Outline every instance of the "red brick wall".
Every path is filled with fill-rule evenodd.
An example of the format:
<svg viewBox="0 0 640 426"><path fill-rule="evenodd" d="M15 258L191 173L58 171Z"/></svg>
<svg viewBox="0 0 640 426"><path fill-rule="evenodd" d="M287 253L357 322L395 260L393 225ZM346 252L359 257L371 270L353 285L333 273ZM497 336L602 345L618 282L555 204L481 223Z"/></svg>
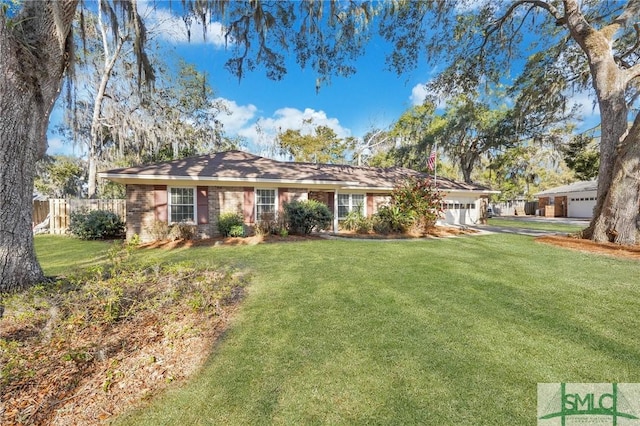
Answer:
<svg viewBox="0 0 640 426"><path fill-rule="evenodd" d="M148 241L152 239L148 229L153 224L156 219L155 202L155 191L153 185L126 185L127 210L126 223L126 233L127 239L132 238L135 234L139 235L142 241Z"/></svg>

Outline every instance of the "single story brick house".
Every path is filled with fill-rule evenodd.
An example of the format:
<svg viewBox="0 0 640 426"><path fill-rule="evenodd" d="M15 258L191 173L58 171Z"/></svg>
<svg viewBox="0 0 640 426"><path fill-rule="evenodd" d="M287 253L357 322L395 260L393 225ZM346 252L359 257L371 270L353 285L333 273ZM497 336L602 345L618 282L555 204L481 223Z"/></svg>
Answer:
<svg viewBox="0 0 640 426"><path fill-rule="evenodd" d="M374 214L380 206L388 203L394 186L410 177L426 178L427 174L399 167L387 168L363 167L344 165L301 163L278 161L235 150L170 161L144 166L109 170L99 173L99 177L125 184L127 201L127 239L138 233L143 242L152 239L149 229L157 221L172 223L187 221L197 224L199 237L206 238L218 235L217 220L221 213L234 212L243 214L245 225L252 226L264 213L277 213L287 201L313 199L326 204L333 213L332 231L337 231L339 221L355 208L361 208L366 216ZM458 182L444 178L437 178L437 188L445 193L445 217L442 222L450 224L477 224L485 210L488 194L496 192L480 186Z"/></svg>
<svg viewBox="0 0 640 426"><path fill-rule="evenodd" d="M539 201L538 206L541 216L554 217L591 218L596 204L598 179L595 180L574 182L570 184L552 188L535 194Z"/></svg>

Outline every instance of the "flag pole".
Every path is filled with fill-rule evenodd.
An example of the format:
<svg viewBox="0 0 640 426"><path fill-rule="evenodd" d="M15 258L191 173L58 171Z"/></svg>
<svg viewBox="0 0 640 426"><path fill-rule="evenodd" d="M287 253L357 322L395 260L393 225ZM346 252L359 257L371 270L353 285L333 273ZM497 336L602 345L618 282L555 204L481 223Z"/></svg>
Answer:
<svg viewBox="0 0 640 426"><path fill-rule="evenodd" d="M435 153L434 164L434 186L437 190L437 140L436 138L434 149Z"/></svg>

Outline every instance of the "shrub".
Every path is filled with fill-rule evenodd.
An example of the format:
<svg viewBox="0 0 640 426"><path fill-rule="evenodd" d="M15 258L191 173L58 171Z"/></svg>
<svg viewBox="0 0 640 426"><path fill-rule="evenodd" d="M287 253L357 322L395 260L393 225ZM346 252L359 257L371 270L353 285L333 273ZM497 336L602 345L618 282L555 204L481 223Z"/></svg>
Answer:
<svg viewBox="0 0 640 426"><path fill-rule="evenodd" d="M281 220L282 214L279 219L274 213L262 213L258 221L256 222L254 230L256 235L268 235L272 234L277 235L284 226Z"/></svg>
<svg viewBox="0 0 640 426"><path fill-rule="evenodd" d="M366 217L362 214L361 209L357 209L350 212L341 223L341 228L350 231L354 231L359 234L364 234L368 233L372 230L373 226L373 222L371 218Z"/></svg>
<svg viewBox="0 0 640 426"><path fill-rule="evenodd" d="M355 231L359 234L365 234L369 233L372 229L373 225L371 218L365 217L361 217L361 218L357 223Z"/></svg>
<svg viewBox="0 0 640 426"><path fill-rule="evenodd" d="M169 238L173 240L178 240L180 239L185 240L190 240L194 239L197 234L197 227L195 224L186 222L179 222L171 225L171 229L169 233Z"/></svg>
<svg viewBox="0 0 640 426"><path fill-rule="evenodd" d="M232 237L243 237L245 236L244 227L243 225L235 225L233 226L232 226L229 232L229 236Z"/></svg>
<svg viewBox="0 0 640 426"><path fill-rule="evenodd" d="M303 201L294 201L284 204L284 209L287 227L290 232L294 234L309 234L314 231L326 229L331 224L332 216L327 206L320 202L315 200L305 200Z"/></svg>
<svg viewBox="0 0 640 426"><path fill-rule="evenodd" d="M147 230L155 242L156 241L162 241L167 239L169 235L170 230L169 226L167 222L159 221L154 221L151 226L148 227Z"/></svg>
<svg viewBox="0 0 640 426"><path fill-rule="evenodd" d="M414 219L411 225L426 228L433 226L442 213L442 202L443 196L432 184L430 179L421 180L415 179L408 179L394 189L391 195L391 204L396 207L405 215Z"/></svg>
<svg viewBox="0 0 640 426"><path fill-rule="evenodd" d="M231 231L233 227L244 226L243 216L239 213L226 212L221 214L218 220L218 229L221 234L226 237L231 235Z"/></svg>
<svg viewBox="0 0 640 426"><path fill-rule="evenodd" d="M387 205L379 208L378 212L374 216L374 230L378 233L384 234L389 233L404 233L411 227L415 220L411 212L405 213L396 205Z"/></svg>
<svg viewBox="0 0 640 426"><path fill-rule="evenodd" d="M124 234L125 225L118 215L112 212L103 210L95 210L89 211L85 210L71 213L70 220L69 232L79 238L86 240L122 238Z"/></svg>

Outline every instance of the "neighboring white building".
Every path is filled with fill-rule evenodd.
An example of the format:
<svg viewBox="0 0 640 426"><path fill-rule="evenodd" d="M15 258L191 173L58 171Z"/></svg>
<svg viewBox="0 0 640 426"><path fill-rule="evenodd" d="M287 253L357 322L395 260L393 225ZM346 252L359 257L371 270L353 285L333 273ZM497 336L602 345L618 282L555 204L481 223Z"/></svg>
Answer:
<svg viewBox="0 0 640 426"><path fill-rule="evenodd" d="M549 189L534 195L539 198L539 208L542 214L546 216L584 218L591 218L596 204L597 194L597 179L590 181L582 181Z"/></svg>

